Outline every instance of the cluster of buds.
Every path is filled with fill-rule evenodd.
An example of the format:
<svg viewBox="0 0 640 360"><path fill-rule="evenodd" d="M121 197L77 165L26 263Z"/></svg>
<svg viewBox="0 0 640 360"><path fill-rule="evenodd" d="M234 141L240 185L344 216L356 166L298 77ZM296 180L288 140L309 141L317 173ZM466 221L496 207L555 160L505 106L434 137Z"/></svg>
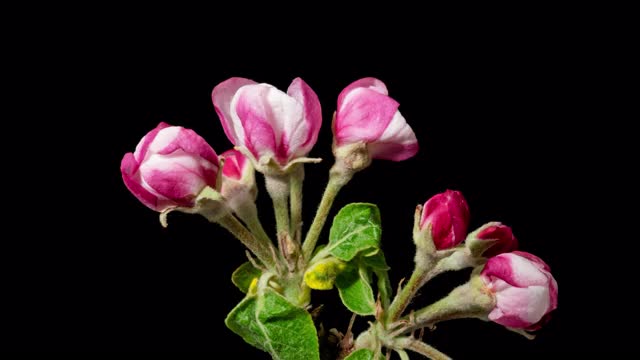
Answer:
<svg viewBox="0 0 640 360"><path fill-rule="evenodd" d="M249 249L248 262L240 267L236 284L249 298L277 292L284 304L300 310L309 307L311 290L330 290L337 284L343 299L363 297L358 315L376 315L376 323L356 340L356 349L378 352L383 346L403 354L405 348L429 355L426 343L418 346L413 338L396 336L446 320L464 317L473 317L489 320L524 334L539 329L557 306L557 284L546 263L534 255L518 250L518 242L510 227L498 222L490 222L469 233L470 212L466 200L459 191L448 190L433 197L415 209L413 239L416 246L415 269L407 284L400 288L392 302L386 262L379 246L379 228L361 235L363 225L349 219L344 227L355 226L340 239L328 239L335 243L320 250L316 244L336 194L358 172L369 166L374 159L401 161L413 157L418 151L417 137L398 109L399 103L389 96L385 83L372 77L355 81L340 92L332 122L334 165L315 217L304 237L302 230L302 186L305 163L320 162L308 156L317 140L322 122L322 111L318 96L301 78L294 79L285 93L271 85L235 76L217 85L211 93L213 105L232 148L218 155L206 141L192 130L161 123L141 139L134 152L125 154L120 168L125 185L135 197L152 210L159 212L162 225L167 227L167 214L176 211L201 215L227 229ZM474 267L471 280L437 302L403 317L403 313L420 288L439 273ZM275 241L262 226L256 206L256 171L264 175L266 190L273 201L276 224ZM370 282L370 273L377 275L379 295L375 308ZM343 242L344 249L336 251L336 242ZM276 358L279 350L271 349Z"/></svg>
<svg viewBox="0 0 640 360"><path fill-rule="evenodd" d="M518 242L511 228L499 222L489 222L468 234L469 216L469 207L463 195L457 191L448 190L431 198L422 206L417 209L419 219L414 236L417 249L416 258L417 272L424 274L416 288L420 287L432 277L444 271L457 270L467 267L476 267L474 274L480 281L470 281L467 287L472 287L477 294L469 295L468 291L454 290L444 302L449 307L444 318L461 317L469 315L469 309L473 309L473 316L487 319L512 329L520 329L528 331L536 330L548 320L550 312L557 307L557 283L551 274L549 266L541 259L531 254L517 250ZM443 318L433 319L428 308L417 322L430 324ZM472 302L483 298L479 294L488 296L489 301ZM477 306L481 303L483 309L479 311ZM442 310L438 316L444 316Z"/></svg>

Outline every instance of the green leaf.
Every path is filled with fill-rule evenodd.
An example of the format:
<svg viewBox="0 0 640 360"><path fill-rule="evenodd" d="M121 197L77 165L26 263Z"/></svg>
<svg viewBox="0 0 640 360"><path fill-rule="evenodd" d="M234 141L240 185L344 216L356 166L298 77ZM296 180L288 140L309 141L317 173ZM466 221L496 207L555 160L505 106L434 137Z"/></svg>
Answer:
<svg viewBox="0 0 640 360"><path fill-rule="evenodd" d="M358 267L352 265L339 274L336 280L336 285L339 291L340 298L345 306L351 311L359 315L371 315L375 314L375 300L372 288L369 283L369 276L366 268Z"/></svg>
<svg viewBox="0 0 640 360"><path fill-rule="evenodd" d="M375 355L375 354L372 350L368 349L360 349L353 352L347 356L344 360L373 360ZM385 360L384 356L380 355L378 359Z"/></svg>
<svg viewBox="0 0 640 360"><path fill-rule="evenodd" d="M388 274L388 271L382 270L373 270L376 276L377 280L377 289L380 295L381 302L383 308L388 309L390 303L392 291L391 285Z"/></svg>
<svg viewBox="0 0 640 360"><path fill-rule="evenodd" d="M316 330L310 315L307 311L290 303L283 297L270 288L266 288L255 296L248 296L244 299L230 312L225 321L226 326L240 336L248 343L262 350L270 353L273 359L280 360L295 360L302 359L319 360L319 345Z"/></svg>
<svg viewBox="0 0 640 360"><path fill-rule="evenodd" d="M366 256L361 257L363 263L375 270L381 270L385 271L390 269L386 262L384 254L379 248L374 254Z"/></svg>
<svg viewBox="0 0 640 360"><path fill-rule="evenodd" d="M323 250L344 261L351 261L359 252L367 250L375 249L379 246L381 234L380 213L376 205L367 203L353 203L347 205L341 209L335 217L330 232L328 246Z"/></svg>
<svg viewBox="0 0 640 360"><path fill-rule="evenodd" d="M255 278L259 278L261 275L261 270L257 269L249 262L245 262L234 271L232 275L232 283L240 289L243 293L247 293L251 283Z"/></svg>

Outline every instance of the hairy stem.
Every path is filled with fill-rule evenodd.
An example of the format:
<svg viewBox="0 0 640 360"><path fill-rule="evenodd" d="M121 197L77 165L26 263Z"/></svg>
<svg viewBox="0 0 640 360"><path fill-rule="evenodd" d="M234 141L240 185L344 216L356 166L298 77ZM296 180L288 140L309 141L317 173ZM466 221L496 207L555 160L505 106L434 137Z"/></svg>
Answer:
<svg viewBox="0 0 640 360"><path fill-rule="evenodd" d="M261 242L259 242L251 232L233 215L227 215L217 220L218 223L238 239L265 265L270 268L274 267L275 263L271 252L267 246Z"/></svg>
<svg viewBox="0 0 640 360"><path fill-rule="evenodd" d="M272 241L264 229L258 216L257 208L254 202L246 201L236 209L236 213L241 220L242 220L259 242L265 246L273 256L276 252Z"/></svg>
<svg viewBox="0 0 640 360"><path fill-rule="evenodd" d="M408 318L404 319L409 321L410 325L402 330L404 333L416 330L420 328L429 327L439 322L449 320L463 318L483 318L492 310L495 305L495 299L493 295L486 291L482 285L481 281L478 277L474 277L467 283L457 287L453 290L445 297L414 313L412 319Z"/></svg>
<svg viewBox="0 0 640 360"><path fill-rule="evenodd" d="M404 338L399 338L396 340L396 344L401 347L407 349L425 356L433 360L451 360L450 357L431 346L423 342L413 338L406 337Z"/></svg>
<svg viewBox="0 0 640 360"><path fill-rule="evenodd" d="M316 246L320 234L326 221L328 214L337 195L343 186L349 181L352 176L352 174L345 175L334 171L335 165L330 174L329 180L322 197L315 216L307 234L304 242L302 246L303 254L305 259L309 260Z"/></svg>
<svg viewBox="0 0 640 360"><path fill-rule="evenodd" d="M289 190L289 181L288 176L275 176L265 175L265 182L267 191L272 199L275 213L278 239L285 234L289 234L289 208L288 204Z"/></svg>
<svg viewBox="0 0 640 360"><path fill-rule="evenodd" d="M292 172L290 178L290 202L291 224L291 232L293 239L296 243L300 244L301 240L302 222L302 211L303 191L304 169L303 164L298 164Z"/></svg>
<svg viewBox="0 0 640 360"><path fill-rule="evenodd" d="M416 266L407 284L401 289L393 300L390 306L386 318L390 322L396 321L400 317L420 288L436 274L431 272L434 265L434 260L430 257L416 257Z"/></svg>

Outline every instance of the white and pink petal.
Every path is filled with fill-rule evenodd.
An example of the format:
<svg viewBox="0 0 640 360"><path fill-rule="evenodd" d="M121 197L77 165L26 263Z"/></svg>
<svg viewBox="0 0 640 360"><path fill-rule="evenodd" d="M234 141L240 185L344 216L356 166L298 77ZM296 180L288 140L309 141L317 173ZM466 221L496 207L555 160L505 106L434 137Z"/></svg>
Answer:
<svg viewBox="0 0 640 360"><path fill-rule="evenodd" d="M257 83L249 79L237 77L233 77L217 85L212 92L212 100L214 108L220 119L225 133L233 145L240 145L239 141L245 134L237 131L238 127L233 123L233 119L231 115L231 107L232 99L240 88L246 85L252 85Z"/></svg>

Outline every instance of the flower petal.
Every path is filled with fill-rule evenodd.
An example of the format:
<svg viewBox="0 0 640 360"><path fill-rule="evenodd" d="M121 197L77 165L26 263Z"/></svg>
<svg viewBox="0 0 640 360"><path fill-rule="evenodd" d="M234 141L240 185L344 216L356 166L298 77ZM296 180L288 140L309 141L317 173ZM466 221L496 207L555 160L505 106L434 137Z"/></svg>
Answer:
<svg viewBox="0 0 640 360"><path fill-rule="evenodd" d="M504 253L489 259L482 272L483 275L492 279L496 278L501 279L513 286L522 287L537 285L543 286L548 284L548 276L546 271L543 272L539 267L527 259L513 253Z"/></svg>
<svg viewBox="0 0 640 360"><path fill-rule="evenodd" d="M418 152L419 148L417 139L413 131L399 111L397 111L391 121L378 140L368 145L369 153L372 158L383 159L395 161L400 161L405 160L413 156Z"/></svg>
<svg viewBox="0 0 640 360"><path fill-rule="evenodd" d="M192 206L194 197L207 185L204 179L213 173L208 173L195 158L185 154L174 154L169 156L157 155L152 155L140 167L140 172L142 177L147 185L161 195L171 200L181 206Z"/></svg>
<svg viewBox="0 0 640 360"><path fill-rule="evenodd" d="M146 156L148 149L150 145L154 140L159 132L164 129L170 127L170 125L164 122L160 122L157 127L145 135L137 145L134 154L134 156L137 162L142 162Z"/></svg>
<svg viewBox="0 0 640 360"><path fill-rule="evenodd" d="M152 143L151 147L155 153L166 155L174 152L178 150L182 150L186 153L199 156L212 164L217 172L219 161L218 156L210 145L199 135L195 131L181 127L172 127L159 132L156 138L156 141Z"/></svg>
<svg viewBox="0 0 640 360"><path fill-rule="evenodd" d="M531 286L524 288L520 288L506 285L502 290L495 292L496 300L496 307L489 315L489 319L505 326L516 328L525 328L540 321L544 315L548 312L549 304L549 288L543 285L539 286Z"/></svg>
<svg viewBox="0 0 640 360"><path fill-rule="evenodd" d="M548 272L550 272L551 271L549 266L540 258L530 253L525 252L521 251L514 251L512 254L522 257L530 261L534 264L539 268Z"/></svg>
<svg viewBox="0 0 640 360"><path fill-rule="evenodd" d="M294 156L305 156L315 144L319 133L322 121L321 105L315 92L300 78L295 78L287 90L287 94L298 102L303 105L304 112L303 121L299 125L285 131L290 142L290 148L295 153Z"/></svg>
<svg viewBox="0 0 640 360"><path fill-rule="evenodd" d="M341 108L348 93L357 88L368 88L377 92L384 95L389 95L385 84L381 81L375 78L371 77L367 77L355 81L346 87L342 90L338 97L338 109Z"/></svg>
<svg viewBox="0 0 640 360"><path fill-rule="evenodd" d="M348 93L338 110L336 114L335 127L335 137L338 145L362 141L369 143L373 142L379 139L396 114L399 104L391 98L376 91L366 88L356 88Z"/></svg>
<svg viewBox="0 0 640 360"><path fill-rule="evenodd" d="M243 127L245 132L245 146L258 158L266 156L273 156L281 165L285 165L292 156L299 145L305 141L297 130L299 126L304 125L303 119L303 106L294 99L283 92L268 84L246 85L239 90L232 102L232 114Z"/></svg>
<svg viewBox="0 0 640 360"><path fill-rule="evenodd" d="M233 77L217 85L212 92L212 100L215 110L221 121L225 133L232 144L237 145L241 144L239 140L240 138L244 137L244 133L236 131L237 128L242 128L233 125L233 118L231 115L231 103L234 96L240 87L247 85L256 84L256 82L249 79L237 77Z"/></svg>
<svg viewBox="0 0 640 360"><path fill-rule="evenodd" d="M126 186L132 194L146 206L156 211L162 211L157 206L158 203L157 196L150 192L141 185L140 173L138 172L139 166L133 153L126 153L121 162L121 171L123 180Z"/></svg>
<svg viewBox="0 0 640 360"><path fill-rule="evenodd" d="M232 149L225 152L220 156L224 158L224 163L222 171L223 176L229 178L236 180L240 180L242 177L244 168L247 163L247 160L245 156L237 150Z"/></svg>

